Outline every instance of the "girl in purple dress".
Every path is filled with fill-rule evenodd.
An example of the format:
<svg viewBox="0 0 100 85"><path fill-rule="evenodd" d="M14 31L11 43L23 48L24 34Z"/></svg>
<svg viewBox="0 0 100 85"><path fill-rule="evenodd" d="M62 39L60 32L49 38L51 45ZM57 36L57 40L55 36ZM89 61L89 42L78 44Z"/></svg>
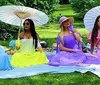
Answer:
<svg viewBox="0 0 100 85"><path fill-rule="evenodd" d="M77 31L71 28L70 29L71 25L70 18L65 17L61 17L60 19L60 23L61 31L58 35L57 40L57 53L53 55L49 55L48 57L49 61L49 63L47 64L55 66L66 65L75 65L90 64L100 64L100 58L99 60L96 58L92 56L89 56L88 54L88 56L82 52L83 51L79 49L74 45L76 45L76 41L81 42L82 42L82 39Z"/></svg>

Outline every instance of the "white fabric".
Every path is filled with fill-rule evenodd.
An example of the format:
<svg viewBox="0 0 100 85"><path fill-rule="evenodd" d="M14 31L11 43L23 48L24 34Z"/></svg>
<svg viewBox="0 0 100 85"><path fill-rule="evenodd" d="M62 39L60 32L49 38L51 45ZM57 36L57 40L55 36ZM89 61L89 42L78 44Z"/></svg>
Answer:
<svg viewBox="0 0 100 85"><path fill-rule="evenodd" d="M0 78L4 79L9 78L18 78L27 76L31 76L40 74L45 73L71 73L77 71L83 73L87 72L88 71L89 71L95 74L100 77L100 65L92 65L94 64L88 65L85 64L81 66L76 65L78 66L60 66L58 67L46 65L39 65L33 66L22 68L13 68L12 70L0 71ZM10 55L9 60L11 60L11 56Z"/></svg>
<svg viewBox="0 0 100 85"><path fill-rule="evenodd" d="M2 79L9 78L17 78L21 77L30 76L36 75L44 73L69 73L77 71L83 73L88 72L86 71L90 71L94 73L99 76L100 76L100 65L99 67L98 65L99 69L96 67L95 69L95 66L61 66L57 67L46 65L37 65L39 66L34 66L22 68L14 68L13 70L5 71L0 71L0 78L4 78Z"/></svg>
<svg viewBox="0 0 100 85"><path fill-rule="evenodd" d="M0 78L6 79L7 78L18 78L27 76L31 76L40 74L45 73L71 73L77 71L83 73L87 72L88 71L89 71L95 74L100 77L100 65L85 65L85 64L81 66L60 66L58 67L46 65L39 65L33 66L22 68L13 68L12 70L4 71L0 71ZM12 58L10 57L9 57L10 59Z"/></svg>
<svg viewBox="0 0 100 85"><path fill-rule="evenodd" d="M84 19L84 24L86 29L90 32L93 28L96 18L100 15L100 6L96 6L98 7L95 7L91 9L85 14Z"/></svg>
<svg viewBox="0 0 100 85"><path fill-rule="evenodd" d="M23 26L23 23L25 19L32 19L35 25L35 26L39 26L47 23L49 19L47 15L43 12L33 8L22 6L0 6L0 20L4 22L9 24L14 25L21 26L19 25ZM18 15L21 16L23 17L18 17Z"/></svg>

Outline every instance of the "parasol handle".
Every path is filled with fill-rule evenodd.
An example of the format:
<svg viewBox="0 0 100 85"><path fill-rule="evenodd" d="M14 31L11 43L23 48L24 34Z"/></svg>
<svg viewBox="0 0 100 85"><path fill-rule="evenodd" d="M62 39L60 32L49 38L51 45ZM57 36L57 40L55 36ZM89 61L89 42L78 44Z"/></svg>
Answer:
<svg viewBox="0 0 100 85"><path fill-rule="evenodd" d="M16 43L17 49L21 48L20 47L20 38L19 37L21 28L22 20L21 18L21 20L20 25L18 33L18 37Z"/></svg>
<svg viewBox="0 0 100 85"><path fill-rule="evenodd" d="M20 30L21 30L22 18L20 24L20 25L18 33L18 38L19 40Z"/></svg>

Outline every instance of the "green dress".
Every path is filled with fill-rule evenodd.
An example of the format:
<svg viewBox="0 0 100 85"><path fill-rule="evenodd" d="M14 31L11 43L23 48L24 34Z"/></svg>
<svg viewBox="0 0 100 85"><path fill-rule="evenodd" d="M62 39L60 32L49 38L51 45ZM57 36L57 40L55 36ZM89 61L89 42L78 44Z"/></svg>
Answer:
<svg viewBox="0 0 100 85"><path fill-rule="evenodd" d="M33 44L33 39L24 39L20 40L20 45L21 43L20 48L12 57L11 62L12 66L17 67L22 67L35 65L44 64L48 63L48 60L44 52L41 52L35 51ZM39 48L39 45L38 46Z"/></svg>

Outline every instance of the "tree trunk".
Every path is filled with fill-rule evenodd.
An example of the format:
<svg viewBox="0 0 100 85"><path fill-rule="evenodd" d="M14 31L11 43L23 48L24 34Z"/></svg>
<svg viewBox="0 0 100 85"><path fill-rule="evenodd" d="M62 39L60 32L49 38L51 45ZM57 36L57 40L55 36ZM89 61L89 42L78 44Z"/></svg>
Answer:
<svg viewBox="0 0 100 85"><path fill-rule="evenodd" d="M60 4L69 4L69 0L60 0Z"/></svg>

